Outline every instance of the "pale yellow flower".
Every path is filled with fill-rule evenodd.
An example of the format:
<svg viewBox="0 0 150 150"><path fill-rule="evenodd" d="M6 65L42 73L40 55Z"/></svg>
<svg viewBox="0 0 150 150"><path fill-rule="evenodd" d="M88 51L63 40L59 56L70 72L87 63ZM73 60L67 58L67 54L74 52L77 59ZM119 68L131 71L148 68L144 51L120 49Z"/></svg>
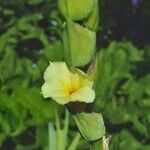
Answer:
<svg viewBox="0 0 150 150"><path fill-rule="evenodd" d="M93 89L92 90L93 82L84 72L80 71L82 70L75 69L76 71L71 72L68 68L64 62L50 62L50 64L47 68L44 73L44 79L45 83L43 85L41 89L42 91L43 97L46 98L50 97L54 100L60 104L66 104L70 102L76 102L74 101L89 103L93 102L95 98L95 93Z"/></svg>

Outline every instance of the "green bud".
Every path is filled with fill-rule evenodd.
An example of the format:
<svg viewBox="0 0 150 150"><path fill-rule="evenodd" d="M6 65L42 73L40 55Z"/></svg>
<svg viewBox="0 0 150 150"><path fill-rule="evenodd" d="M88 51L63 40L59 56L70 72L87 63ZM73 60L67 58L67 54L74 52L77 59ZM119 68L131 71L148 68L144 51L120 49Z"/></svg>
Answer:
<svg viewBox="0 0 150 150"><path fill-rule="evenodd" d="M75 115L73 115L74 118L80 132L84 138L88 141L94 141L99 139L103 137L105 133L105 128L102 115L97 113L87 113L81 112L83 113L79 113Z"/></svg>
<svg viewBox="0 0 150 150"><path fill-rule="evenodd" d="M96 43L96 36L95 32L93 32L89 30L88 29L83 27L77 23L71 22L73 21L68 20L65 25L63 32L63 39L65 55L65 59L70 65L75 66L83 66L90 62L92 58L95 51Z"/></svg>
<svg viewBox="0 0 150 150"><path fill-rule="evenodd" d="M58 0L58 4L59 8L65 17L75 21L81 20L86 18L92 11L94 7L95 1L97 0Z"/></svg>
<svg viewBox="0 0 150 150"><path fill-rule="evenodd" d="M99 13L98 0L96 0L95 3L94 8L92 12L89 16L85 23L85 26L91 30L96 32L98 28L99 24Z"/></svg>

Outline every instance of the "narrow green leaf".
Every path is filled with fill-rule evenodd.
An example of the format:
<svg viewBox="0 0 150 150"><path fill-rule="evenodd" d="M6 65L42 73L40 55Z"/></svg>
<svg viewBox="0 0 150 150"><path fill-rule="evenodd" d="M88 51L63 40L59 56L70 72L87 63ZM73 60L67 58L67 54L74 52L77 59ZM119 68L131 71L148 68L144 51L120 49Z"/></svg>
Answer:
<svg viewBox="0 0 150 150"><path fill-rule="evenodd" d="M48 133L49 137L49 146L48 150L57 150L57 146L56 133L54 129L53 123L51 121L48 125L48 129L49 135Z"/></svg>
<svg viewBox="0 0 150 150"><path fill-rule="evenodd" d="M74 138L68 149L69 150L76 150L81 136L79 135L81 134L77 133Z"/></svg>
<svg viewBox="0 0 150 150"><path fill-rule="evenodd" d="M16 59L17 57L15 53L8 47L4 50L6 51L4 55L0 55L4 57L3 58L0 63L0 73L1 71L0 76L0 80L4 81L5 80L11 76L13 76L15 71L16 63Z"/></svg>
<svg viewBox="0 0 150 150"><path fill-rule="evenodd" d="M57 150L65 150L67 145L67 136L68 132L69 120L69 114L66 110L66 115L63 129L61 129L60 124L60 120L59 120L57 112L56 113L56 124L57 138Z"/></svg>

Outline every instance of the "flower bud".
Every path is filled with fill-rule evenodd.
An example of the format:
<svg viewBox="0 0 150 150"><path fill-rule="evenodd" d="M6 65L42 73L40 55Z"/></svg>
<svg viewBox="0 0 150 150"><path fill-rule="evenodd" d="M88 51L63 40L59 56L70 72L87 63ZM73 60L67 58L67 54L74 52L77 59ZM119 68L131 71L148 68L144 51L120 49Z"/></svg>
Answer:
<svg viewBox="0 0 150 150"><path fill-rule="evenodd" d="M90 62L92 58L95 51L96 43L96 36L95 32L93 32L83 27L77 23L75 23L70 20L68 20L65 26L63 33L63 40L65 52L65 58L67 62L73 66L83 66Z"/></svg>
<svg viewBox="0 0 150 150"><path fill-rule="evenodd" d="M94 141L99 139L103 137L105 133L105 128L102 115L97 113L87 113L83 112L81 113L77 113L77 114L73 116L80 132L84 138L88 141Z"/></svg>
<svg viewBox="0 0 150 150"><path fill-rule="evenodd" d="M94 8L92 12L89 16L85 23L85 26L91 30L96 32L98 28L99 22L99 11L98 4L98 0L96 0L95 3Z"/></svg>
<svg viewBox="0 0 150 150"><path fill-rule="evenodd" d="M58 0L58 4L59 8L65 17L70 19L74 21L77 21L87 18L88 16L92 11L94 7L95 1L96 0Z"/></svg>

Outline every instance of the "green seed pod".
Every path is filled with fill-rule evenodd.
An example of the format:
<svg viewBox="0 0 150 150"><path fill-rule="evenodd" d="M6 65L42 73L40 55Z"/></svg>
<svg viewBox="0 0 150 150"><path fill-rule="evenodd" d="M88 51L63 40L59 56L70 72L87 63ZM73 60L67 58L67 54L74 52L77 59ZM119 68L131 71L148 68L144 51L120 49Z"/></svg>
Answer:
<svg viewBox="0 0 150 150"><path fill-rule="evenodd" d="M90 62L92 58L95 51L96 43L96 33L91 31L86 28L85 28L77 23L72 22L71 20L67 20L67 21L64 28L63 34L63 38L65 53L65 59L70 65L75 66L83 66Z"/></svg>
<svg viewBox="0 0 150 150"><path fill-rule="evenodd" d="M74 21L77 21L82 20L88 17L88 16L92 11L94 9L94 5L96 0L58 0L58 4L59 8L65 17L70 19Z"/></svg>
<svg viewBox="0 0 150 150"><path fill-rule="evenodd" d="M94 8L92 12L89 16L85 23L85 26L91 30L96 32L98 28L99 24L99 13L98 0L96 0L95 3Z"/></svg>

